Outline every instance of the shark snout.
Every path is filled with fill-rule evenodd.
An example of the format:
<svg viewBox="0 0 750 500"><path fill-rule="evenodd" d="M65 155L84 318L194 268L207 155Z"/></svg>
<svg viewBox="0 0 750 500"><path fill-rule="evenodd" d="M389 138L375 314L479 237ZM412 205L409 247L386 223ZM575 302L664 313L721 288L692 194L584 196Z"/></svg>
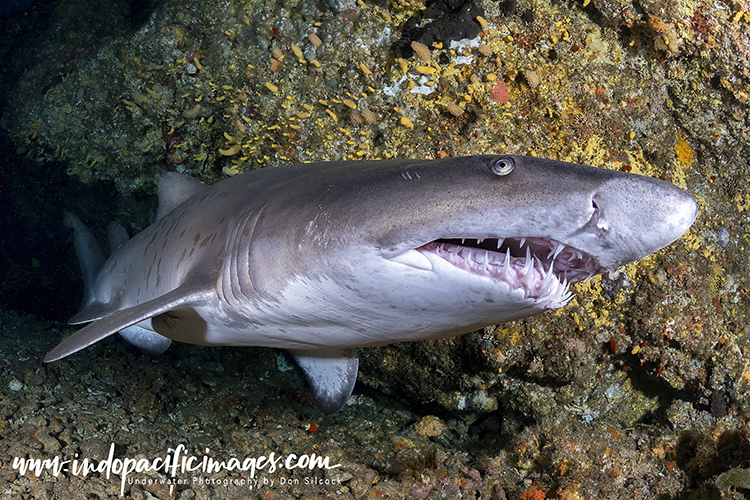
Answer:
<svg viewBox="0 0 750 500"><path fill-rule="evenodd" d="M688 230L696 220L698 213L698 205L694 197L686 191L679 189L672 189L672 210L671 221L677 233L677 239Z"/></svg>
<svg viewBox="0 0 750 500"><path fill-rule="evenodd" d="M659 248L669 245L687 232L697 218L698 210L698 205L694 197L686 191L672 184L655 179L648 178L649 183L657 184L652 189L650 196L641 198L641 203L645 212L642 222L652 236L653 244Z"/></svg>
<svg viewBox="0 0 750 500"><path fill-rule="evenodd" d="M656 179L635 175L628 175L606 185L593 196L600 212L598 227L604 230L600 242L607 249L599 260L603 265L610 268L632 262L669 245L681 237L693 225L698 213L698 206L694 197L684 190L670 183Z"/></svg>

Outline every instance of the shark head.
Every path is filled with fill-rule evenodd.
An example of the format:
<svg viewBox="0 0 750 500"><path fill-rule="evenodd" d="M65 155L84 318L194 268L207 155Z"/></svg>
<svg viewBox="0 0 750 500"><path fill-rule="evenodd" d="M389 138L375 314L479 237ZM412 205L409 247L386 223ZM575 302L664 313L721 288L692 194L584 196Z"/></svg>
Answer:
<svg viewBox="0 0 750 500"><path fill-rule="evenodd" d="M393 261L443 274L447 279L460 280L462 272L482 276L493 282L505 283L513 290L523 290L525 297L533 297L547 308L561 307L569 300L568 285L640 259L672 243L690 228L697 215L697 204L691 195L669 183L653 178L531 157L479 157L465 166L461 176L454 177L449 191L467 202L445 207L425 200L423 206L437 208L432 214L425 214L425 219L431 219L434 230L423 232L419 240L406 242L410 224L405 222L400 228L402 237L391 232L385 256Z"/></svg>
<svg viewBox="0 0 750 500"><path fill-rule="evenodd" d="M648 177L539 158L512 156L478 156L431 161L362 162L357 164L328 164L326 172L275 192L273 207L267 207L255 226L253 248L268 247L250 258L248 275L253 276L253 284L260 294L284 295L302 283L306 296L315 297L311 283L332 281L352 293L327 288L327 305L311 300L311 308L339 307L356 317L361 311L401 318L397 324L417 331L411 339L430 337L420 323L442 336L563 306L570 298L569 285L641 258L672 243L688 230L697 216L697 204L690 194L667 182ZM375 338L371 344L392 342L396 334ZM383 326L371 321L371 326L383 330Z"/></svg>

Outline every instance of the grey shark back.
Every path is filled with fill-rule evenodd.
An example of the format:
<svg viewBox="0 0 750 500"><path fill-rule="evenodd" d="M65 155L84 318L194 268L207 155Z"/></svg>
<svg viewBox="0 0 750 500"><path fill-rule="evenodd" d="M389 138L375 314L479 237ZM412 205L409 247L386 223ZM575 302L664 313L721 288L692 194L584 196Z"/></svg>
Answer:
<svg viewBox="0 0 750 500"><path fill-rule="evenodd" d="M131 239L121 228L110 229L111 254L107 260L91 234L75 216L66 213L65 224L73 228L75 245L84 277L84 307L70 323L90 323L60 343L44 359L55 361L117 332L149 352L162 352L173 341L207 345L266 346L289 350L305 374L320 408L331 414L345 405L357 376L357 347L450 336L564 306L571 297L569 285L637 260L672 243L688 230L697 216L697 203L687 192L661 180L581 165L529 157L488 155L437 160L398 160L316 163L263 169L234 176L209 187L190 177L170 172L159 180L159 208L156 223Z"/></svg>

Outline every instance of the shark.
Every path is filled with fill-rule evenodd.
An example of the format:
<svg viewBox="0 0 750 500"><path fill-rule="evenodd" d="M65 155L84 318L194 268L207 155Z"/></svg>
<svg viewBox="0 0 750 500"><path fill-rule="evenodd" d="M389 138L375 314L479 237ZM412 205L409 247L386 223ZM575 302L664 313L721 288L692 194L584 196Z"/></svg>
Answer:
<svg viewBox="0 0 750 500"><path fill-rule="evenodd" d="M44 362L56 361L116 333L147 352L162 353L175 341L201 345L262 346L288 350L304 373L320 410L333 414L347 403L358 375L358 348L447 337L562 307L571 299L570 285L640 259L676 241L695 221L698 209L693 195L668 182L645 176L536 157L504 155L482 155L432 160L408 159L322 162L260 169L232 176L209 187L191 176L168 171L158 179L158 207L155 223L131 238L116 222L109 226L110 256L106 256L95 237L77 217L65 212L64 224L71 229L84 280L83 308L68 323L88 324L63 340L45 356Z"/></svg>

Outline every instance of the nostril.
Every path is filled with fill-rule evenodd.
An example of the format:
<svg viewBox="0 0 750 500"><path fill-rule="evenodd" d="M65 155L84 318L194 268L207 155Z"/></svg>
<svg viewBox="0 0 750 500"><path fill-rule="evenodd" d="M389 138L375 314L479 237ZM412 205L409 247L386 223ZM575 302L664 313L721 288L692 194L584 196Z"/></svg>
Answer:
<svg viewBox="0 0 750 500"><path fill-rule="evenodd" d="M599 231L606 232L608 228L607 224L603 217L602 211L599 206L597 202L596 196L594 196L591 201L593 212L590 219L589 224L594 227Z"/></svg>

